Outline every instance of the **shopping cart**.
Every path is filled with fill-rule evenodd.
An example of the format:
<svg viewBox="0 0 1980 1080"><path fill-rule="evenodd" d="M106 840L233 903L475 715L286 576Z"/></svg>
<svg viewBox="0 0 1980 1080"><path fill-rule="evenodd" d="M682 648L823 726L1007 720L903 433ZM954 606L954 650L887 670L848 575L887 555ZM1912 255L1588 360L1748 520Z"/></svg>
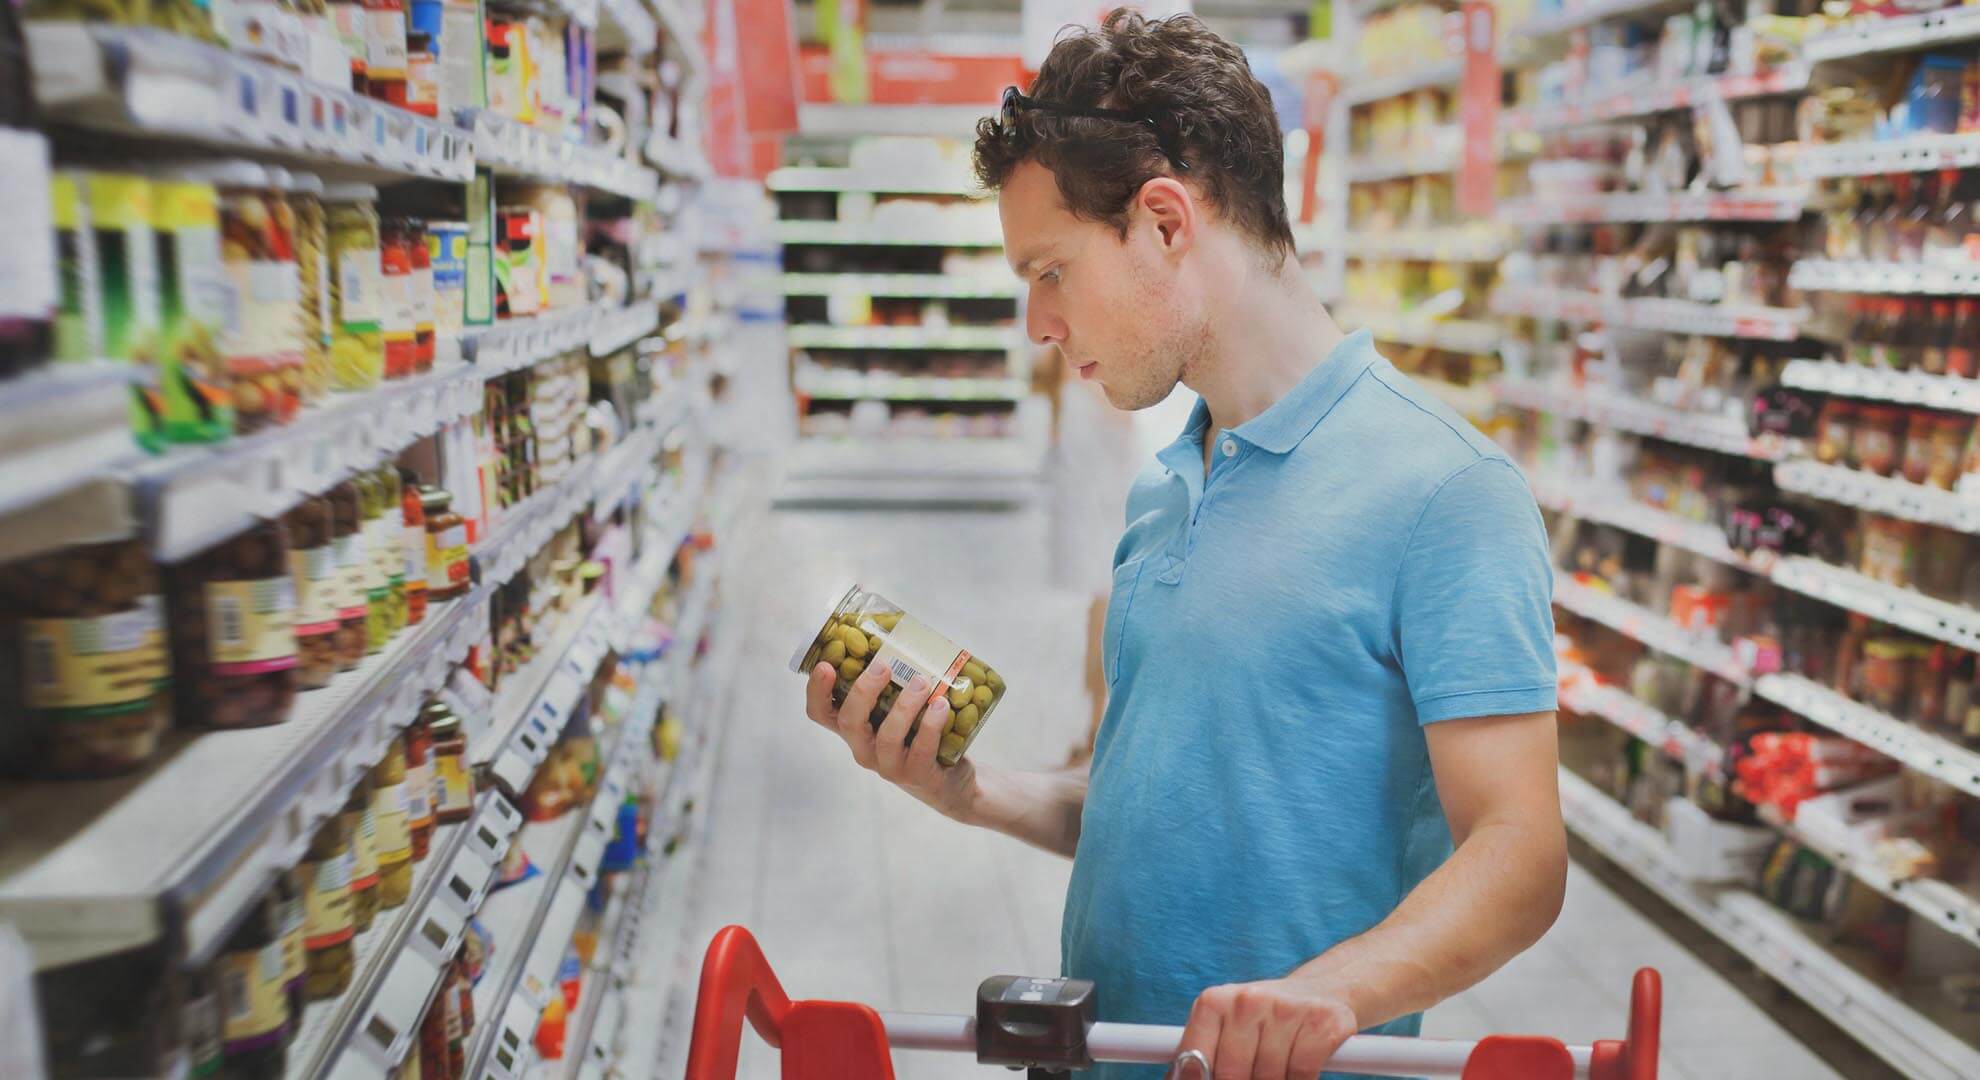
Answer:
<svg viewBox="0 0 1980 1080"><path fill-rule="evenodd" d="M1203 1065L1200 1054L1178 1054L1183 1028L1096 1022L1094 985L1078 980L996 976L979 987L977 1016L880 1013L860 1003L789 1000L752 935L733 925L716 934L704 961L685 1080L734 1080L745 1018L768 1044L782 1049L782 1080L894 1080L890 1048L973 1052L981 1064L1030 1068L1035 1076L1089 1067L1097 1061L1173 1065L1172 1076L1184 1076L1184 1061ZM1330 1070L1394 1077L1458 1078L1462 1080L1656 1080L1661 1006L1660 976L1644 967L1634 977L1626 1038L1573 1047L1549 1037L1500 1035L1472 1041L1358 1035L1348 1039L1327 1065Z"/></svg>

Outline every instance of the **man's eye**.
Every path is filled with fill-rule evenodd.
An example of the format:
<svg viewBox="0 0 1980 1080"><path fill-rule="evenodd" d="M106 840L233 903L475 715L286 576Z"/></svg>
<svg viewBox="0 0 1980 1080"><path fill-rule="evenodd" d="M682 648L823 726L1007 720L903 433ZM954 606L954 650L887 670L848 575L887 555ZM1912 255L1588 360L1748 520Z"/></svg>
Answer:
<svg viewBox="0 0 1980 1080"><path fill-rule="evenodd" d="M1061 268L1054 267L1039 274L1039 281L1044 282L1057 283L1061 277Z"/></svg>

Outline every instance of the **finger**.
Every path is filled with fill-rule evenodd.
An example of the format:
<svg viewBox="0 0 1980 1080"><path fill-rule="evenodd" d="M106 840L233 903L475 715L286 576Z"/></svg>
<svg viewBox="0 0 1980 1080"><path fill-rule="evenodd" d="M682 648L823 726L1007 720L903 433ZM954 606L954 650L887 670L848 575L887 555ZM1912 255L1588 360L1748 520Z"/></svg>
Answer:
<svg viewBox="0 0 1980 1080"><path fill-rule="evenodd" d="M907 740L910 729L926 702L933 685L932 681L923 675L916 675L896 698L894 703L876 734L876 755L882 774L891 777L899 774L904 757L908 751Z"/></svg>
<svg viewBox="0 0 1980 1080"><path fill-rule="evenodd" d="M812 671L806 686L806 713L809 718L820 725L836 731L837 727L837 714L830 698L837 678L836 670L822 661Z"/></svg>
<svg viewBox="0 0 1980 1080"><path fill-rule="evenodd" d="M1218 1043L1213 1059L1212 1076L1218 1080L1251 1080L1257 1075L1254 1071L1261 1022L1241 1014L1227 1018L1220 1029Z"/></svg>
<svg viewBox="0 0 1980 1080"><path fill-rule="evenodd" d="M1318 1076L1341 1045L1344 1037L1331 1034L1326 1028L1307 1024L1301 1028L1294 1040L1289 1054L1286 1075L1304 1080Z"/></svg>
<svg viewBox="0 0 1980 1080"><path fill-rule="evenodd" d="M906 749L905 772L911 776L927 776L940 767L934 763L942 736L947 734L954 721L948 700L939 693L930 695L914 740Z"/></svg>
<svg viewBox="0 0 1980 1080"><path fill-rule="evenodd" d="M1297 1021L1275 1022L1268 1017L1262 1022L1259 1030L1255 1057L1250 1075L1259 1080L1293 1080L1293 1075L1289 1068L1289 1063L1292 1046L1300 1027ZM1298 1079L1313 1080L1315 1073Z"/></svg>
<svg viewBox="0 0 1980 1080"><path fill-rule="evenodd" d="M1194 1050L1201 1052L1215 1067L1216 1061L1214 1054L1218 1044L1224 1019L1221 1003L1218 990L1214 988L1199 996L1190 1013L1179 1047L1179 1053Z"/></svg>
<svg viewBox="0 0 1980 1080"><path fill-rule="evenodd" d="M869 717L879 693L888 681L883 668L868 668L856 679L840 707L837 719L839 733L852 749L856 760L864 767L871 769L875 764L875 736Z"/></svg>

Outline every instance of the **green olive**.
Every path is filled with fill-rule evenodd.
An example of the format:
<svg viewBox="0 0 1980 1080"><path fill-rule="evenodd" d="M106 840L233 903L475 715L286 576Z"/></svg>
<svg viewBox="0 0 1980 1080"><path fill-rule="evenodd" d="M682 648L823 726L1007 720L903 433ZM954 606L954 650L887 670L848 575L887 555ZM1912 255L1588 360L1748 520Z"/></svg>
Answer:
<svg viewBox="0 0 1980 1080"><path fill-rule="evenodd" d="M988 709L994 700L994 692L986 685L979 685L972 691L971 698L974 706L983 709Z"/></svg>
<svg viewBox="0 0 1980 1080"><path fill-rule="evenodd" d="M970 704L972 690L966 685L958 683L946 694L953 709L960 710Z"/></svg>
<svg viewBox="0 0 1980 1080"><path fill-rule="evenodd" d="M966 737L952 730L943 736L938 747L938 759L948 764L953 764L959 759L966 745Z"/></svg>
<svg viewBox="0 0 1980 1080"><path fill-rule="evenodd" d="M854 658L864 659L869 654L870 648L867 637L857 629L849 626L844 628L842 640L848 655Z"/></svg>
<svg viewBox="0 0 1980 1080"><path fill-rule="evenodd" d="M972 683L979 685L984 683L987 677L985 668L974 660L965 662L961 672L969 678Z"/></svg>
<svg viewBox="0 0 1980 1080"><path fill-rule="evenodd" d="M821 654L821 661L837 667L847 658L846 647L842 641L834 640L826 645Z"/></svg>
<svg viewBox="0 0 1980 1080"><path fill-rule="evenodd" d="M956 714L951 730L965 737L973 733L980 722L981 716L981 710L973 703L960 709Z"/></svg>
<svg viewBox="0 0 1980 1080"><path fill-rule="evenodd" d="M984 683L995 692L1001 693L1005 687L1004 682L996 670L985 667Z"/></svg>
<svg viewBox="0 0 1980 1080"><path fill-rule="evenodd" d="M854 658L847 658L841 662L838 669L840 677L850 682L857 679L867 666L863 660Z"/></svg>
<svg viewBox="0 0 1980 1080"><path fill-rule="evenodd" d="M882 613L872 616L872 620L884 630L890 632L896 628L901 617L900 612Z"/></svg>

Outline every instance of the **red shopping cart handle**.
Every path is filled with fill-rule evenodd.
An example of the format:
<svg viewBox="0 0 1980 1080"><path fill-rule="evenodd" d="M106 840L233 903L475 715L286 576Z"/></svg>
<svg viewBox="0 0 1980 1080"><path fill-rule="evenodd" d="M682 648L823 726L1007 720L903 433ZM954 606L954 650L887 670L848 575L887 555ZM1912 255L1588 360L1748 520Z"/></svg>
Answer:
<svg viewBox="0 0 1980 1080"><path fill-rule="evenodd" d="M976 1017L882 1014L860 1003L789 1000L754 938L742 927L730 926L716 934L704 961L685 1080L734 1080L745 1019L769 1045L782 1050L782 1080L893 1080L891 1048L981 1052ZM1360 1035L1348 1039L1329 1063L1329 1069L1383 1076L1457 1078L1461 1080L1656 1080L1661 1006L1660 978L1654 969L1642 968L1634 977L1626 1038L1573 1047L1545 1036L1496 1035L1475 1042ZM1181 1027L1091 1023L1081 1052L1085 1060L1168 1064L1177 1057Z"/></svg>

